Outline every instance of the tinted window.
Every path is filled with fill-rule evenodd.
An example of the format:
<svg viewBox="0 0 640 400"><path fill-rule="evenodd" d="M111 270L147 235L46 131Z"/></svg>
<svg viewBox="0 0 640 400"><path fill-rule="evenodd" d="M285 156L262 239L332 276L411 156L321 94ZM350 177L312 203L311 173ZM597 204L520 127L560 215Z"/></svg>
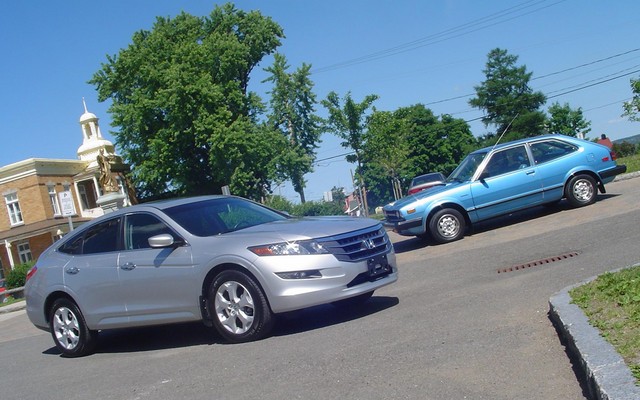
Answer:
<svg viewBox="0 0 640 400"><path fill-rule="evenodd" d="M69 254L82 254L82 252L83 236L81 235L77 237L62 245L58 250L61 252Z"/></svg>
<svg viewBox="0 0 640 400"><path fill-rule="evenodd" d="M125 250L151 248L147 240L151 237L162 234L170 234L175 237L176 236L169 227L155 216L150 214L132 214L125 217Z"/></svg>
<svg viewBox="0 0 640 400"><path fill-rule="evenodd" d="M535 164L538 164L546 162L566 155L574 152L578 150L578 147L568 143L556 140L548 140L550 141L537 142L530 145L533 155Z"/></svg>

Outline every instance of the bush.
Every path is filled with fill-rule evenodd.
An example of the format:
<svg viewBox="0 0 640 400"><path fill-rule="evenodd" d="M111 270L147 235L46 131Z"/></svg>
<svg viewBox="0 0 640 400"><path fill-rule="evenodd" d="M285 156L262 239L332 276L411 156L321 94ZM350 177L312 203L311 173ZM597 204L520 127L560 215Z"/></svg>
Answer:
<svg viewBox="0 0 640 400"><path fill-rule="evenodd" d="M342 208L340 203L333 202L313 201L307 201L306 203L300 204L295 205L292 214L298 216L321 216L340 215L344 215Z"/></svg>
<svg viewBox="0 0 640 400"><path fill-rule="evenodd" d="M637 150L636 145L625 141L621 142L623 143L615 143L613 144L613 148L612 150L616 153L618 157L623 157L630 156L636 154Z"/></svg>
<svg viewBox="0 0 640 400"><path fill-rule="evenodd" d="M7 275L5 279L7 289L11 289L21 287L25 285L27 273L34 263L30 262L31 263L25 263L14 267Z"/></svg>

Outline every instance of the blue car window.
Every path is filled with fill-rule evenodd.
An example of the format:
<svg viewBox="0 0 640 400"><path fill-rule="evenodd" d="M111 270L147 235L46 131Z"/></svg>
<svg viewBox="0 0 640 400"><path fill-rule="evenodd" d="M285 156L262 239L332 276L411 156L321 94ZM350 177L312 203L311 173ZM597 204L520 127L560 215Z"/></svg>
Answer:
<svg viewBox="0 0 640 400"><path fill-rule="evenodd" d="M533 143L530 146L534 158L535 164L539 164L550 161L574 152L578 150L578 147L568 143L558 140L550 140Z"/></svg>

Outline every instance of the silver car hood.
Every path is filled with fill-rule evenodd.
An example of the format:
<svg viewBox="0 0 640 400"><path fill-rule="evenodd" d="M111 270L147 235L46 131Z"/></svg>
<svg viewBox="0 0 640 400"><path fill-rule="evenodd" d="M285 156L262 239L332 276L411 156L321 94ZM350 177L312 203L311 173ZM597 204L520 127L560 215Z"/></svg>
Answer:
<svg viewBox="0 0 640 400"><path fill-rule="evenodd" d="M372 228L381 223L372 219L365 218L345 217L337 216L335 217L314 217L292 218L286 220L271 222L239 230L222 235L227 238L236 238L247 243L255 241L255 244L261 244L273 242L313 239L343 234L363 229Z"/></svg>

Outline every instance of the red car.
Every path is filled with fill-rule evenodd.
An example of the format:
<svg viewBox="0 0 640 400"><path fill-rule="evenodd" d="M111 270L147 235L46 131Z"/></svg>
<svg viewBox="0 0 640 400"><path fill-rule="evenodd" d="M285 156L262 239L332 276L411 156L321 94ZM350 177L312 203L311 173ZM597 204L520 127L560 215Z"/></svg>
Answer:
<svg viewBox="0 0 640 400"><path fill-rule="evenodd" d="M408 195L414 194L421 191L431 187L445 183L446 178L443 174L439 172L430 173L418 176L412 179L408 192Z"/></svg>
<svg viewBox="0 0 640 400"><path fill-rule="evenodd" d="M6 283L4 279L0 279L0 301L4 302L3 303L8 301L8 296L4 294L7 290L6 287Z"/></svg>

